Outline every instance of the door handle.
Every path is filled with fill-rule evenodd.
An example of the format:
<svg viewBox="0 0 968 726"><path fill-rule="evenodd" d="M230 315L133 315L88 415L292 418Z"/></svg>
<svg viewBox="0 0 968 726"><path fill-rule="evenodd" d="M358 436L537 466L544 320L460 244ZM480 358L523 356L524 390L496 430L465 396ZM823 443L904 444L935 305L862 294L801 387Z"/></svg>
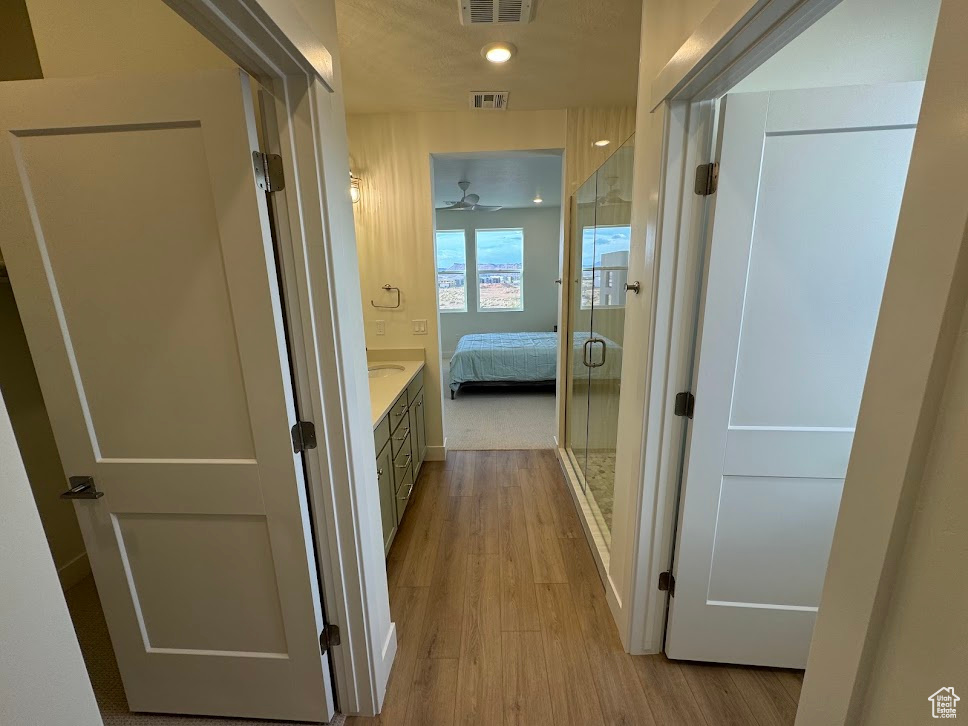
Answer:
<svg viewBox="0 0 968 726"><path fill-rule="evenodd" d="M93 477L87 476L73 476L68 478L71 487L59 496L63 499L98 499L104 496L104 492L97 490Z"/></svg>
<svg viewBox="0 0 968 726"><path fill-rule="evenodd" d="M582 362L585 367L594 367L590 364L589 353L589 347L593 339L590 338L584 341L583 348L583 353Z"/></svg>
<svg viewBox="0 0 968 726"><path fill-rule="evenodd" d="M586 342L589 344L601 344L602 348L602 354L600 362L596 363L591 363L589 355L589 361L586 365L591 368L600 367L605 364L607 352L607 346L604 340L600 338L593 338Z"/></svg>

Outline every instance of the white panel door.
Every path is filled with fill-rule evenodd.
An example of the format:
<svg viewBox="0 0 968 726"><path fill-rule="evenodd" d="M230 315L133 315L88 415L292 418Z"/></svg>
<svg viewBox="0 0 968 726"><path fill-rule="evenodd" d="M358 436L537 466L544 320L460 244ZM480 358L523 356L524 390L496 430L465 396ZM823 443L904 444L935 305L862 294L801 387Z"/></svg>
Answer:
<svg viewBox="0 0 968 726"><path fill-rule="evenodd" d="M67 476L92 476L103 498L74 502L131 710L321 721L333 714L328 665L318 648L322 616L301 464L289 440L294 411L265 197L256 184L252 155L257 145L249 79L235 70L179 78L39 81L0 84L0 242Z"/></svg>
<svg viewBox="0 0 968 726"><path fill-rule="evenodd" d="M671 658L804 668L829 553L914 136L923 83L902 84L731 95L722 100L720 170L698 347L695 414L690 426L683 486L666 649Z"/></svg>

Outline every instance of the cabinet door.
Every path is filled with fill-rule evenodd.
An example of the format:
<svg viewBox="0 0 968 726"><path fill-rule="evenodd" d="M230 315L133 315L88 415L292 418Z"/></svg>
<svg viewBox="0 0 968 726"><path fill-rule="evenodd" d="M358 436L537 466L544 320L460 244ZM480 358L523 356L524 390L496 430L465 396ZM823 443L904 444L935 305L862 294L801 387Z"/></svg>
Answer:
<svg viewBox="0 0 968 726"><path fill-rule="evenodd" d="M417 395L410 409L410 423L413 457L413 475L415 482L424 461L427 447L426 443L424 403L424 393L422 389Z"/></svg>
<svg viewBox="0 0 968 726"><path fill-rule="evenodd" d="M381 517L385 552L388 551L396 530L398 520L395 503L395 492L391 448L387 444L377 457L377 466L378 482L381 510Z"/></svg>

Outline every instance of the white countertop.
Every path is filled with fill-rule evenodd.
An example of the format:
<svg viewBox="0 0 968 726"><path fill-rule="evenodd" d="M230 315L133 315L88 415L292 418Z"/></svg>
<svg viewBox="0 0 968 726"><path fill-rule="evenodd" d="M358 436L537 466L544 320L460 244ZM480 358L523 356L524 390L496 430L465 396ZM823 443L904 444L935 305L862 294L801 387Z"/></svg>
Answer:
<svg viewBox="0 0 968 726"><path fill-rule="evenodd" d="M403 370L385 377L368 379L370 392L372 424L374 428L389 411L396 399L406 388L425 364L423 360L371 360L368 365L397 365L402 366Z"/></svg>

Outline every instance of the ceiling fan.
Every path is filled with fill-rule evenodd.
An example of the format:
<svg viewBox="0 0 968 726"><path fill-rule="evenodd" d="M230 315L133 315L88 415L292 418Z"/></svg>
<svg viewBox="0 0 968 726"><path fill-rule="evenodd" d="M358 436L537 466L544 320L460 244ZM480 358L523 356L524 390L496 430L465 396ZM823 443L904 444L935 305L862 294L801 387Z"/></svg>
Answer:
<svg viewBox="0 0 968 726"><path fill-rule="evenodd" d="M622 204L629 204L629 201L623 198L617 188L620 180L618 175L606 177L606 181L609 186L608 191L604 194L597 197L596 202L599 206L606 206Z"/></svg>
<svg viewBox="0 0 968 726"><path fill-rule="evenodd" d="M445 201L446 206L437 208L438 210L457 211L496 211L502 209L502 206L492 206L479 204L480 198L478 194L468 194L467 191L470 185L469 181L463 180L458 182L458 186L462 192L462 198L458 201Z"/></svg>

